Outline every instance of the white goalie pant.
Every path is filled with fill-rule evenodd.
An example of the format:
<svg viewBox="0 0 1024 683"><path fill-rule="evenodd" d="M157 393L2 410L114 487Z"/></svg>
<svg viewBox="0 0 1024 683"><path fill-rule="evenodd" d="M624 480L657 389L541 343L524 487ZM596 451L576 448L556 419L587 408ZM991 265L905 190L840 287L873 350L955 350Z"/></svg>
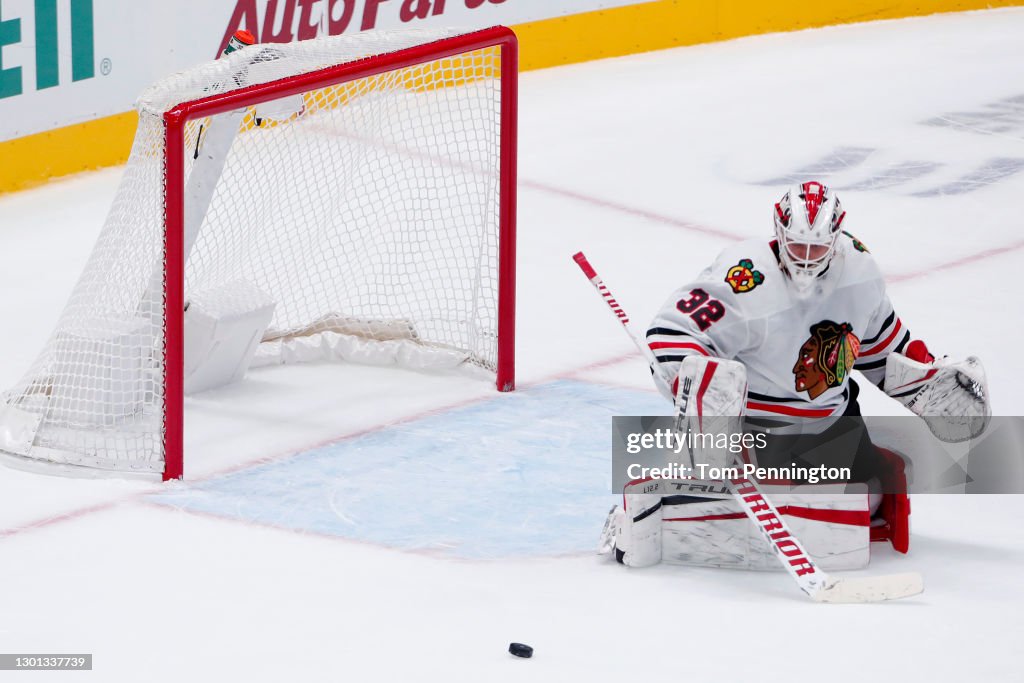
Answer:
<svg viewBox="0 0 1024 683"><path fill-rule="evenodd" d="M782 568L768 543L747 517L722 481L706 480L647 480L630 483L624 491L624 507L612 510L599 553L615 551L616 558L626 566L641 567L662 563L762 570ZM870 512L867 486L863 484L806 486L796 493L789 487L762 486L765 493L770 496L795 536L799 538L814 561L824 570L841 570L862 568L868 565L870 557Z"/></svg>

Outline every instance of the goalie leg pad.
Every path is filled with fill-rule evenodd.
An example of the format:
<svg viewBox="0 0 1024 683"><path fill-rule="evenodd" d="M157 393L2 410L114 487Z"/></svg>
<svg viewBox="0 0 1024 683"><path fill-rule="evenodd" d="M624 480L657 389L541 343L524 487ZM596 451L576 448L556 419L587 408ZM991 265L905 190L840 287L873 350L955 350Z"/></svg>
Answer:
<svg viewBox="0 0 1024 683"><path fill-rule="evenodd" d="M701 485L708 490L695 496L684 494L663 499L663 559L665 563L763 570L781 570L773 548L746 516L730 493L713 493L710 486ZM794 493L794 488L764 486L765 494L771 497L793 534L799 538L815 562L824 570L858 569L867 566L870 558L870 517L866 484L852 486L828 485L797 487L802 493ZM698 482L687 482L687 488Z"/></svg>
<svg viewBox="0 0 1024 683"><path fill-rule="evenodd" d="M781 569L772 548L748 518L722 481L678 480L637 481L627 485L625 492L626 510L616 509L621 515L616 526L614 547L620 562L632 567L648 566L660 561L676 564L764 570ZM870 558L870 520L867 485L860 484L852 486L832 485L801 487L802 493L793 493L790 487L765 487L793 532L799 537L814 560L825 570L859 569L867 566Z"/></svg>
<svg viewBox="0 0 1024 683"><path fill-rule="evenodd" d="M741 418L745 411L747 387L746 368L741 362L701 356L687 356L681 364L677 380L676 395L677 417L675 427L676 432L682 434L690 433L698 437L688 439L691 464L717 468L727 467L734 456L724 444L734 443L732 435L742 432Z"/></svg>
<svg viewBox="0 0 1024 683"><path fill-rule="evenodd" d="M613 509L609 521L614 529L614 544L616 559L621 563L630 567L644 567L659 563L662 557L662 481L641 481L628 484L623 496L624 504L622 509Z"/></svg>

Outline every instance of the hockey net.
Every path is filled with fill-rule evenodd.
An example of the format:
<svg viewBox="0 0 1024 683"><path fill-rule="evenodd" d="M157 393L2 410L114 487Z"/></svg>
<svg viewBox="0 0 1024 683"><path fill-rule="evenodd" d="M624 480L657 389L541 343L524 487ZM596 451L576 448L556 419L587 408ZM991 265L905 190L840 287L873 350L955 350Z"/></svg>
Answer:
<svg viewBox="0 0 1024 683"><path fill-rule="evenodd" d="M373 32L286 44L252 45L208 64L170 76L147 89L136 104L140 119L130 158L101 235L50 340L30 370L0 403L0 451L26 460L119 471L161 472L165 479L182 475L185 310L191 302L263 297L273 303L273 314L253 358L252 365L329 358L430 367L469 364L495 373L499 390L512 389L513 371L516 43L510 30L498 27L473 33L427 31Z"/></svg>

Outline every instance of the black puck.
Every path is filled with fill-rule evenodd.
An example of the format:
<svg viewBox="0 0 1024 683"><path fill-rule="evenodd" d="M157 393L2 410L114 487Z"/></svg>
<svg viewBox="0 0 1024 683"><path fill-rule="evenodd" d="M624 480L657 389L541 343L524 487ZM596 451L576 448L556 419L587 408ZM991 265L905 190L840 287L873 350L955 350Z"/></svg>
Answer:
<svg viewBox="0 0 1024 683"><path fill-rule="evenodd" d="M531 658L533 654L533 647L521 643L511 642L508 649L512 655L523 658Z"/></svg>

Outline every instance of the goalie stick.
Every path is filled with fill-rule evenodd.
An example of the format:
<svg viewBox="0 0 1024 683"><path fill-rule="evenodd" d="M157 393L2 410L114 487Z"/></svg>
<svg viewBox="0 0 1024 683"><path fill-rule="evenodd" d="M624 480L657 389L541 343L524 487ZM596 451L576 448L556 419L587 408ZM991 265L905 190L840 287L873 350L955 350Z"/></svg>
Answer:
<svg viewBox="0 0 1024 683"><path fill-rule="evenodd" d="M915 572L857 578L832 577L815 564L797 537L792 534L778 510L753 480L745 477L726 480L726 485L747 516L769 543L777 558L801 590L817 602L858 603L876 602L912 596L923 592L923 580L920 574ZM579 252L572 257L603 298L660 380L671 386L653 352L636 334L631 327L628 316L600 278L583 253ZM715 364L709 363L707 372L709 376L714 372ZM734 466L743 464L737 454L732 462Z"/></svg>

